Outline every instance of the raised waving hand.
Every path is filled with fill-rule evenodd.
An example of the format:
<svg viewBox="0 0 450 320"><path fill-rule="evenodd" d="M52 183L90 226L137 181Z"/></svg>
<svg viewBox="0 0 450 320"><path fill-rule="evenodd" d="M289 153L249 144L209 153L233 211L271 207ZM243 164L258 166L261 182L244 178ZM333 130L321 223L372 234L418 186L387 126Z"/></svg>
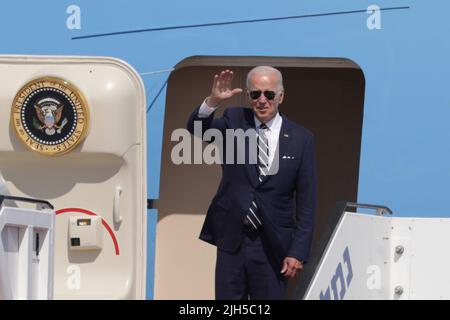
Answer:
<svg viewBox="0 0 450 320"><path fill-rule="evenodd" d="M210 96L206 100L207 105L211 107L217 107L222 101L226 100L243 91L241 88L232 88L233 71L227 70L222 71L219 75L215 74L214 78Z"/></svg>

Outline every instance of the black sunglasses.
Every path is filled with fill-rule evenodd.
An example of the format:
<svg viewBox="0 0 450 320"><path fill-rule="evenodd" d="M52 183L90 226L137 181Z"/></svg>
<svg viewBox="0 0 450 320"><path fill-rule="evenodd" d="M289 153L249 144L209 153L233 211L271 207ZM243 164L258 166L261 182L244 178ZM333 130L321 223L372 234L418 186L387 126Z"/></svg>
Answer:
<svg viewBox="0 0 450 320"><path fill-rule="evenodd" d="M273 100L275 98L276 94L276 92L268 90L263 92L260 90L252 90L254 91L249 91L249 96L254 100L258 99L261 95L263 93L265 97L269 100Z"/></svg>

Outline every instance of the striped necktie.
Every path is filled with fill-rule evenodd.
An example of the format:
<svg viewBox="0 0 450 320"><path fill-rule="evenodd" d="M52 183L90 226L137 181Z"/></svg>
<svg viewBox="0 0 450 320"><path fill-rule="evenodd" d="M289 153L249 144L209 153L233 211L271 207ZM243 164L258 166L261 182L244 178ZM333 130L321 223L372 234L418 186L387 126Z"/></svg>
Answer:
<svg viewBox="0 0 450 320"><path fill-rule="evenodd" d="M265 124L261 124L258 130L257 138L258 150L258 159L257 163L258 171L258 178L260 184L268 173L269 167L269 155L268 138L266 133L268 128ZM253 231L257 231L262 225L262 223L258 213L258 209L257 205L253 199L247 214L244 218L244 225L249 226Z"/></svg>

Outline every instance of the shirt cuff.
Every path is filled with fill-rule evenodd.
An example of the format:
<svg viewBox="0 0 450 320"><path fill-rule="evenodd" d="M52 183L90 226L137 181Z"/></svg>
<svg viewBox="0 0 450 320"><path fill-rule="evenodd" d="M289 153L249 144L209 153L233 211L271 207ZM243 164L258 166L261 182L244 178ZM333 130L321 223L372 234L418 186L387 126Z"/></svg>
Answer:
<svg viewBox="0 0 450 320"><path fill-rule="evenodd" d="M206 118L210 116L216 109L217 108L209 107L206 103L206 99L205 99L199 109L198 113L198 117L201 118Z"/></svg>

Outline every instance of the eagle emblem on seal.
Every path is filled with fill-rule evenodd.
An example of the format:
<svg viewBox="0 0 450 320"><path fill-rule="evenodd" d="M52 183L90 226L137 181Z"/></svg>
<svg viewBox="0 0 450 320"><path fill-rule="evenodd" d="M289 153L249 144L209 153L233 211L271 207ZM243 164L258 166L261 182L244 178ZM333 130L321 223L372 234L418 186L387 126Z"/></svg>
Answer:
<svg viewBox="0 0 450 320"><path fill-rule="evenodd" d="M33 120L33 124L35 128L39 130L43 130L47 135L51 136L56 133L61 134L61 131L68 121L65 117L60 124L62 113L64 105L57 100L52 98L46 98L37 102L34 107L36 111L37 119L36 116Z"/></svg>

